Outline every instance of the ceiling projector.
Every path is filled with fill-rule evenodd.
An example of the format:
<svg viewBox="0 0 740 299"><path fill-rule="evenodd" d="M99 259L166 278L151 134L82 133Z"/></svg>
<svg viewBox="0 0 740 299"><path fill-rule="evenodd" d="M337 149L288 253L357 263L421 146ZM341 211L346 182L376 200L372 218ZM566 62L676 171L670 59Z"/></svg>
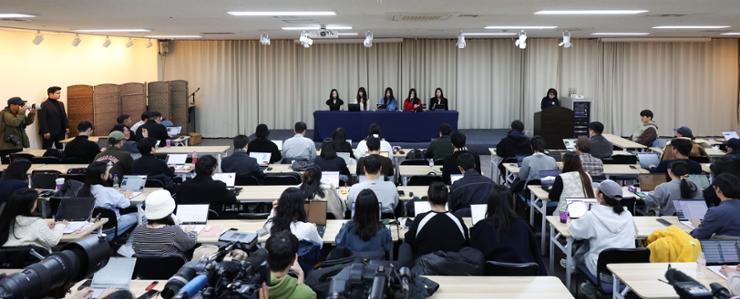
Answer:
<svg viewBox="0 0 740 299"><path fill-rule="evenodd" d="M324 29L318 29L320 30L316 30L308 31L308 36L311 38L322 39L322 38L326 39L331 38L338 38L338 32L336 31Z"/></svg>

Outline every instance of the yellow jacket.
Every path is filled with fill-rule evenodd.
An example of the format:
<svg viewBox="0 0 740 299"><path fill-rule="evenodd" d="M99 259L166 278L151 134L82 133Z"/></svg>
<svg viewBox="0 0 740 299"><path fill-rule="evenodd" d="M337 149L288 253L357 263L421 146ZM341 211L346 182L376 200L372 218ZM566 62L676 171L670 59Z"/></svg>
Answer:
<svg viewBox="0 0 740 299"><path fill-rule="evenodd" d="M701 246L700 242L681 229L674 225L665 228L656 230L651 233L646 240L647 248L651 251L650 256L650 262L654 263L671 262L695 262L701 250Z"/></svg>

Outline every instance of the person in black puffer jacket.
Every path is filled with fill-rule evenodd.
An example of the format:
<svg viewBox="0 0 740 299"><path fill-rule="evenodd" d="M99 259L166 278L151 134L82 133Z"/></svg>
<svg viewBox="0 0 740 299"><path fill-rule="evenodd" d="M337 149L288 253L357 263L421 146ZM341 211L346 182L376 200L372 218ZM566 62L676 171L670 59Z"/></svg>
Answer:
<svg viewBox="0 0 740 299"><path fill-rule="evenodd" d="M530 143L530 138L524 134L524 125L520 120L516 120L511 123L511 128L506 137L503 138L496 146L496 154L503 160L499 165L500 174L503 176L504 172L503 163L516 162L516 156L530 156L533 152Z"/></svg>

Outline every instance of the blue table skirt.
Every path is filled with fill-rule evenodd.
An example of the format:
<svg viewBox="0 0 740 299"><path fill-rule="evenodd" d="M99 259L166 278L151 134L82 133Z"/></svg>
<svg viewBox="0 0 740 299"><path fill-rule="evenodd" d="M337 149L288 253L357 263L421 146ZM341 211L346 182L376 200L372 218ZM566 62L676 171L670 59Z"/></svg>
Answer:
<svg viewBox="0 0 740 299"><path fill-rule="evenodd" d="M326 138L330 138L335 129L340 127L345 129L348 139L358 141L367 137L369 124L378 123L381 127L383 138L390 142L427 142L439 135L439 125L446 122L455 130L457 129L458 117L458 111L444 111L406 112L371 111L361 112L337 111L314 111L314 118L315 129L314 134L314 140L319 142Z"/></svg>

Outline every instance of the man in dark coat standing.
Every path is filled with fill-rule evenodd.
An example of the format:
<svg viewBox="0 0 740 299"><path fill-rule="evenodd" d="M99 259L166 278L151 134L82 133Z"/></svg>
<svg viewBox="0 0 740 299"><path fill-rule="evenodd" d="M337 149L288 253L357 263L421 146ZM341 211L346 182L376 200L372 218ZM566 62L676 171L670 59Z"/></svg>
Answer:
<svg viewBox="0 0 740 299"><path fill-rule="evenodd" d="M64 105L61 101L59 101L61 94L61 87L53 86L47 89L48 99L41 104L41 108L38 113L39 127L39 133L42 138L42 149L49 149L53 146L58 149L62 148L60 141L66 138L66 135L69 134L69 123Z"/></svg>

